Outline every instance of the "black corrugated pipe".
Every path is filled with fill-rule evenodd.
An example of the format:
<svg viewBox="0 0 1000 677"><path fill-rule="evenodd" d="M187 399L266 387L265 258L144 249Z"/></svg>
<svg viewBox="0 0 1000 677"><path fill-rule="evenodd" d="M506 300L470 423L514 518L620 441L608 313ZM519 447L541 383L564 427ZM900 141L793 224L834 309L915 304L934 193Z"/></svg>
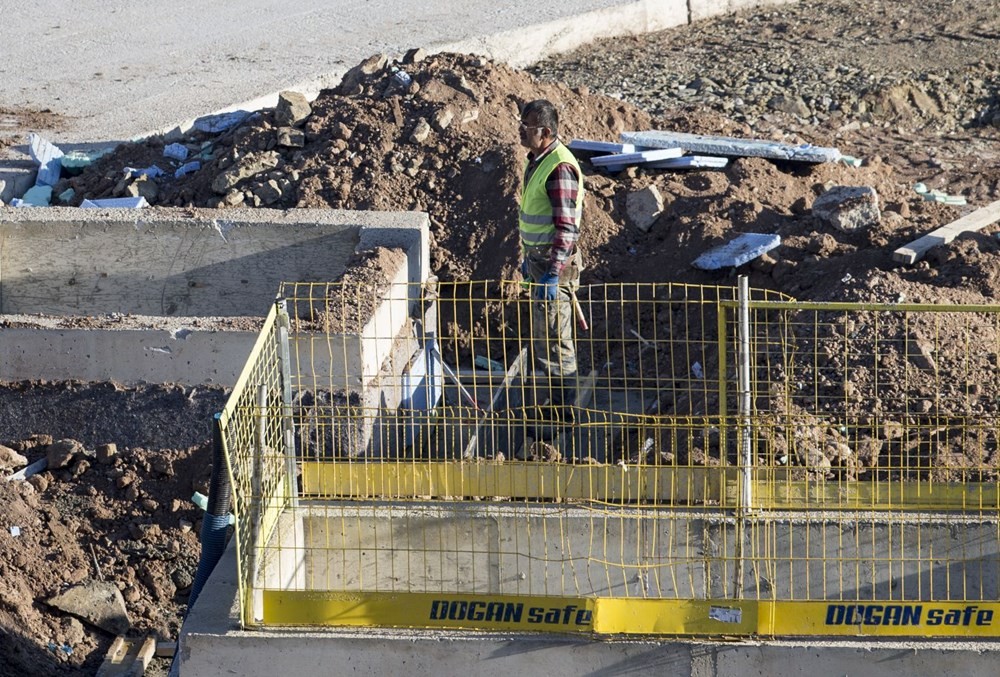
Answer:
<svg viewBox="0 0 1000 677"><path fill-rule="evenodd" d="M201 555L196 575L188 601L188 613L190 611L213 570L225 550L231 505L231 488L225 466L221 421L221 414L216 413L213 419L213 450L212 469L207 506L201 530Z"/></svg>

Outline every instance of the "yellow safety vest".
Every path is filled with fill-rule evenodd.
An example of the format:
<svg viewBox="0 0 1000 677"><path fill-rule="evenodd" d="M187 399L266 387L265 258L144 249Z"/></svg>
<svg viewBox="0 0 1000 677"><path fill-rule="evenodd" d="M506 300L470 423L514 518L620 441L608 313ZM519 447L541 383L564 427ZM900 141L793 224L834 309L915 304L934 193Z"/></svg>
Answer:
<svg viewBox="0 0 1000 677"><path fill-rule="evenodd" d="M564 163L570 164L575 170L579 183L579 188L576 206L576 215L578 226L581 215L584 196L584 188L582 172L576 159L572 152L560 142L556 142L556 146L542 161L531 176L527 184L523 183L529 160L525 164L525 168L522 174L522 190L519 220L519 227L522 245L525 249L542 247L547 248L553 243L555 235L552 206L546 190L546 182L557 165Z"/></svg>

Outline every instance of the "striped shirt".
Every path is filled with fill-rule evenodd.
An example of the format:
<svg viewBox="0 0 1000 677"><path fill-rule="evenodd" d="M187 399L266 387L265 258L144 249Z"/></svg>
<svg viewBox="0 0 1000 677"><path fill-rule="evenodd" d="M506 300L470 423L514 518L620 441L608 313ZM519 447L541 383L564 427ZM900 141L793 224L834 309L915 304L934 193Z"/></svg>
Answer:
<svg viewBox="0 0 1000 677"><path fill-rule="evenodd" d="M546 182L546 190L553 209L553 218L555 230L555 237L549 253L550 274L559 275L572 254L579 239L579 224L576 217L576 203L580 188L576 172L572 165L560 162L554 169ZM556 140L536 157L529 156L529 162L526 169L524 185L526 185L532 174L541 162L560 142Z"/></svg>

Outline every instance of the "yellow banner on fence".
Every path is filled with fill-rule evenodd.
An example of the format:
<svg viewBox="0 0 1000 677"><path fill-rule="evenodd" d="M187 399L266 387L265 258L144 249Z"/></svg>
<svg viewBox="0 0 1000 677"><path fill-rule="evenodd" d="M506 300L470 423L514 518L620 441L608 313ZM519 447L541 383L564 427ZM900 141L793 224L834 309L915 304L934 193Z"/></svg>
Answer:
<svg viewBox="0 0 1000 677"><path fill-rule="evenodd" d="M929 602L907 601L821 602L786 602L761 603L770 607L770 630L761 634L780 636L920 637L937 638L972 637L1000 637L1000 604L987 602Z"/></svg>
<svg viewBox="0 0 1000 677"><path fill-rule="evenodd" d="M374 627L570 633L629 636L750 637L912 637L947 638L1000 636L1000 603L911 602L887 601L845 602L825 602L544 597L479 594L405 593L342 593L270 590L263 593L264 625L331 627Z"/></svg>

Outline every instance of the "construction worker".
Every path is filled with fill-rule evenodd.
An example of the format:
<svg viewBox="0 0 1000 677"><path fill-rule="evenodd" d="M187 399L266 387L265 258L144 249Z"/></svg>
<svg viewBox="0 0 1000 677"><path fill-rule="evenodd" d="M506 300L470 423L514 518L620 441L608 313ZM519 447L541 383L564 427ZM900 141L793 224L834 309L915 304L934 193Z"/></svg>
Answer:
<svg viewBox="0 0 1000 677"><path fill-rule="evenodd" d="M551 102L541 99L526 104L522 110L519 130L520 142L528 151L521 187L519 224L522 257L521 274L530 283L533 361L536 369L549 377L546 390L537 397L540 404L546 397L553 404L572 404L576 385L577 363L573 332L575 292L579 285L581 261L577 248L584 195L583 175L573 153L558 140L558 113Z"/></svg>

